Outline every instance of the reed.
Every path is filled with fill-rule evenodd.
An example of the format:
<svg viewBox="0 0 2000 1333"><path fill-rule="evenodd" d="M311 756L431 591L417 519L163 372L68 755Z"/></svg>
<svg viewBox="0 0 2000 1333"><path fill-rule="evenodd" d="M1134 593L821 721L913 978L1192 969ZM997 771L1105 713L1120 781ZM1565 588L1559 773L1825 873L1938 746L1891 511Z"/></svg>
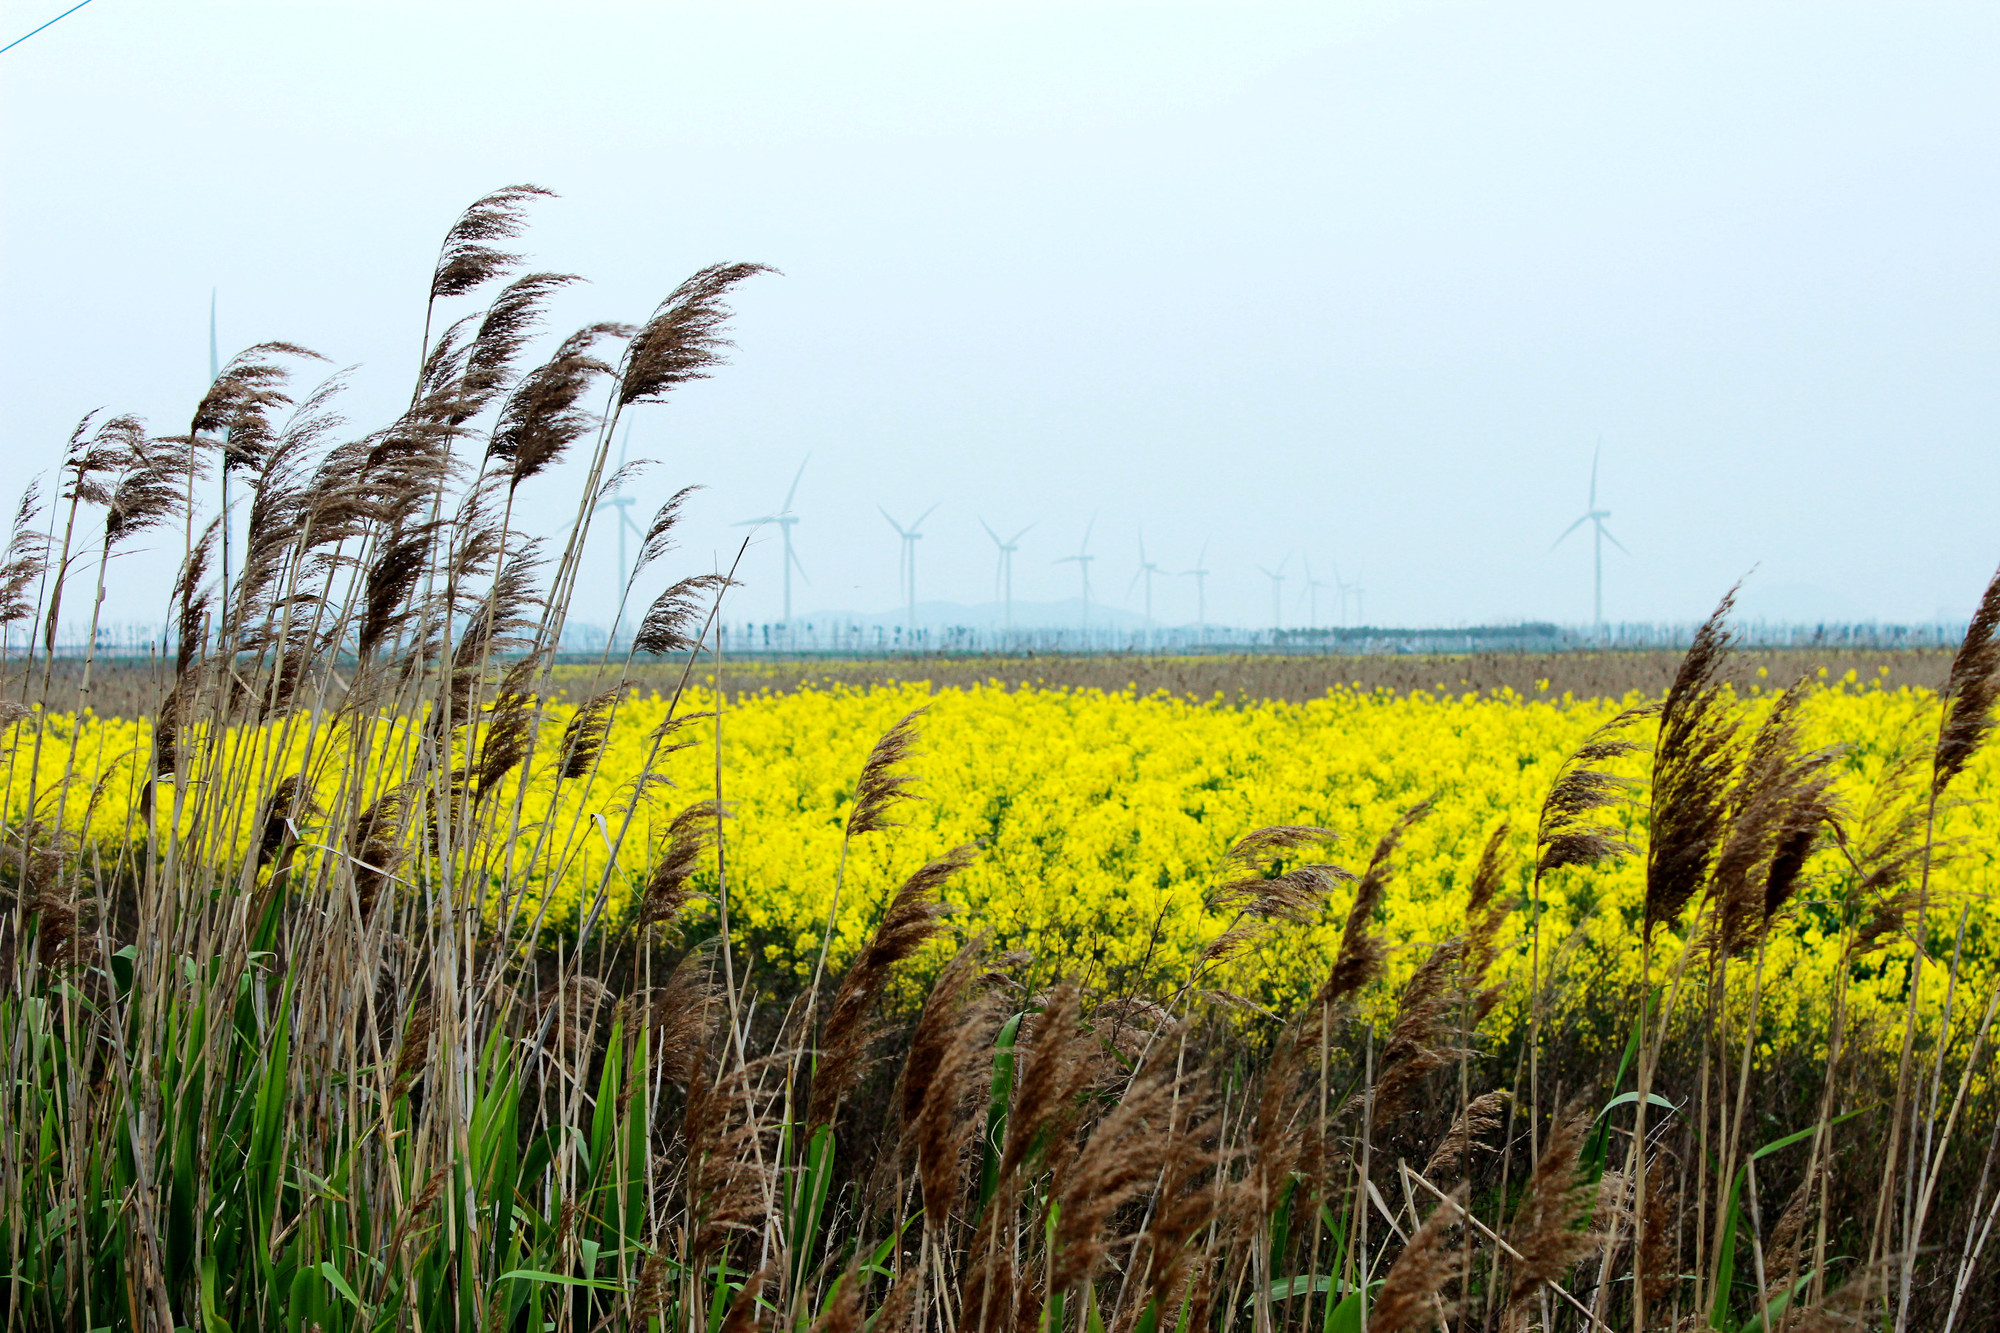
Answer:
<svg viewBox="0 0 2000 1333"><path fill-rule="evenodd" d="M670 789L658 764L702 724L721 732L731 694L713 629L734 585L729 572L666 571L688 487L659 508L626 595L645 607L630 653L559 671L554 660L596 505L640 469L606 470L619 414L717 371L727 351L728 295L761 265L704 268L637 323L593 322L534 358L548 297L575 279L530 271L510 249L541 190L523 185L480 199L449 229L424 296L424 337L408 407L372 430L339 422L340 380L294 386L313 354L273 342L233 358L176 437L125 416L86 419L63 448L51 491L22 500L0 561L0 618L23 653L7 665L0 938L0 1328L50 1328L947 1333L1344 1333L1348 1330L1970 1328L2000 1301L1989 1240L2000 1214L2000 1131L1988 1069L1999 1011L1981 905L1941 895L1936 811L1990 733L2000 678L2000 581L1947 674L1932 725L1850 810L1828 795L1843 754L1804 746L1797 692L1746 698L1723 604L1663 689L1572 755L1546 799L1531 863L1511 864L1502 827L1464 873L1464 927L1432 941L1393 997L1377 917L1442 790L1383 829L1242 829L1209 901L1229 922L1176 984L1141 992L1076 955L1029 960L957 925L948 898L978 848L936 849L872 909L868 941L836 969L820 922L810 980L770 972L731 929L727 792ZM82 762L73 712L100 701L98 662L52 656L67 617L93 618L122 551L180 542L162 653L117 681L152 738L126 758L146 779L107 837L105 781ZM1542 888L1635 852L1650 866L1644 911L1627 923L1647 984L1555 1009L1562 954L1543 938ZM841 891L848 847L897 824L923 767L914 713L859 755L837 862L808 868ZM1768 1018L1767 941L1806 928L1836 936L1827 1040L1803 1046ZM1346 926L1297 1011L1271 1012L1214 986L1214 971L1330 916ZM638 776L609 780L602 752L639 678L668 700ZM574 454L581 478L563 531L522 532L513 502ZM1909 987L1902 1031L1857 1041L1841 996L1891 974ZM536 887L589 866L593 890L571 921L551 923ZM1612 774L1658 715L1650 783ZM1525 994L1491 980L1509 950L1534 956ZM710 714L688 707L694 671L719 675ZM1374 848L1358 875L1325 858L1345 842ZM210 491L247 505L232 524L208 512ZM531 818L530 792L576 795Z"/></svg>

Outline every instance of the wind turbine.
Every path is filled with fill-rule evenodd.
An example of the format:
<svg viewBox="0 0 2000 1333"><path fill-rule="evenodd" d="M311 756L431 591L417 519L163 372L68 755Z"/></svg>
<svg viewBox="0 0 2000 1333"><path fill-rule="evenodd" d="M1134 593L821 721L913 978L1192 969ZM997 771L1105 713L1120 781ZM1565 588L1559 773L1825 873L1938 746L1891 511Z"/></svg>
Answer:
<svg viewBox="0 0 2000 1333"><path fill-rule="evenodd" d="M1588 509L1551 546L1552 551L1587 521L1593 524L1594 568L1594 625L1601 630L1604 624L1602 609L1602 550L1604 541L1609 540L1621 551L1631 554L1607 529L1604 520L1609 517L1609 510L1599 509L1596 496L1599 459L1601 454L1601 439L1593 454Z"/></svg>
<svg viewBox="0 0 2000 1333"><path fill-rule="evenodd" d="M1324 581L1314 578L1310 566L1309 557L1303 560L1306 582L1306 596L1309 608L1309 628L1317 628L1317 596L1320 590L1332 586Z"/></svg>
<svg viewBox="0 0 2000 1333"><path fill-rule="evenodd" d="M1209 543L1206 538L1196 561L1196 567L1180 572L1179 576L1195 578L1197 590L1197 628L1205 627L1205 580L1210 572L1205 567L1205 555Z"/></svg>
<svg viewBox="0 0 2000 1333"><path fill-rule="evenodd" d="M1146 619L1149 625L1153 621L1152 578L1165 573L1156 562L1148 561L1141 532L1139 539L1140 563L1127 592L1128 599L1133 588L1143 579L1145 587L1144 600Z"/></svg>
<svg viewBox="0 0 2000 1333"><path fill-rule="evenodd" d="M637 533L643 538L644 534L631 516L630 508L637 500L629 494L621 492L610 496L594 505L592 513L611 507L618 513L618 568L621 579L629 582L632 576L628 555L627 533ZM621 448L619 463L620 473L626 465L632 424L628 422ZM622 621L623 597L621 593L618 617L614 622L611 633L611 644L615 646Z"/></svg>
<svg viewBox="0 0 2000 1333"><path fill-rule="evenodd" d="M783 623L789 625L792 618L792 573L796 568L801 578L808 578L793 548L792 528L800 519L791 509L797 489L810 454L801 463L783 504L775 514L738 522L733 525L758 527L773 523L780 527L783 547Z"/></svg>
<svg viewBox="0 0 2000 1333"><path fill-rule="evenodd" d="M902 551L899 563L899 579L903 582L906 599L906 632L914 636L916 625L915 543L921 538L920 525L939 506L935 503L906 528L889 515L885 508L880 508L883 515L902 541Z"/></svg>
<svg viewBox="0 0 2000 1333"><path fill-rule="evenodd" d="M1289 560L1289 553L1274 571L1257 565L1259 571L1272 581L1273 609L1274 614L1273 629L1281 628L1281 586L1285 576L1283 571Z"/></svg>
<svg viewBox="0 0 2000 1333"><path fill-rule="evenodd" d="M1011 581L1012 559L1022 536L1033 527L1034 523L1025 526L1004 542L996 531L981 518L981 525L994 542L997 549L996 574L996 595L1003 599L1005 628L1012 629L1011 602L1012 598Z"/></svg>
<svg viewBox="0 0 2000 1333"><path fill-rule="evenodd" d="M1087 631L1090 600L1089 563L1096 558L1088 553L1088 544L1095 519L1093 514L1076 554L1059 558L1052 563L1077 563L1080 572L1083 604L1082 627Z"/></svg>

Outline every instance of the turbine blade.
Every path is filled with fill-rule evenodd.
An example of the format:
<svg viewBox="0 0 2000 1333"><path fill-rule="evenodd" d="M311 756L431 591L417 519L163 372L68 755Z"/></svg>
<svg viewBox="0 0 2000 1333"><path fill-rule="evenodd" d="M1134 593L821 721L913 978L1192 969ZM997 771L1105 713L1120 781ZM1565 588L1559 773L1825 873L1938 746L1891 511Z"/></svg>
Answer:
<svg viewBox="0 0 2000 1333"><path fill-rule="evenodd" d="M1009 542L1010 546L1018 542L1025 533L1036 526L1036 522L1032 522L1018 531Z"/></svg>
<svg viewBox="0 0 2000 1333"><path fill-rule="evenodd" d="M922 522L929 517L931 513L935 512L941 502L934 504L921 515L915 522L910 525L910 530L915 533L921 526Z"/></svg>
<svg viewBox="0 0 2000 1333"><path fill-rule="evenodd" d="M885 509L878 505L878 509L889 524L900 536L907 536L905 529L893 519Z"/></svg>
<svg viewBox="0 0 2000 1333"><path fill-rule="evenodd" d="M1599 465L1601 454L1601 435L1593 452L1593 460L1591 476L1589 509L1593 510L1597 509L1596 493Z"/></svg>
<svg viewBox="0 0 2000 1333"><path fill-rule="evenodd" d="M1004 545L998 535L984 519L983 517L979 517L978 521L982 527L993 541L999 546Z"/></svg>
<svg viewBox="0 0 2000 1333"><path fill-rule="evenodd" d="M1577 520L1559 536L1549 550L1554 550L1564 540L1586 522L1591 520L1591 515L1587 514Z"/></svg>
<svg viewBox="0 0 2000 1333"><path fill-rule="evenodd" d="M1619 542L1603 524L1598 522L1598 532L1621 551L1629 556L1633 554Z"/></svg>
<svg viewBox="0 0 2000 1333"><path fill-rule="evenodd" d="M789 513L792 507L792 503L807 463L811 457L809 452L802 462L787 493L784 503L781 507L779 513Z"/></svg>

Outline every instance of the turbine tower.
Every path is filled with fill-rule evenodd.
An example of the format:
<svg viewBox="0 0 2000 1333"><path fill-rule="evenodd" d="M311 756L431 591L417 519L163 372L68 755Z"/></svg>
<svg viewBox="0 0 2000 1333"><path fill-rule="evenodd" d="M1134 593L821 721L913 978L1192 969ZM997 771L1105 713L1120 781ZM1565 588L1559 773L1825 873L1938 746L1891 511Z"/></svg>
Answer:
<svg viewBox="0 0 2000 1333"><path fill-rule="evenodd" d="M1195 577L1197 592L1197 628L1205 628L1205 580L1210 571L1205 568L1205 556L1209 542L1205 539L1196 563L1196 567L1180 572L1179 577Z"/></svg>
<svg viewBox="0 0 2000 1333"><path fill-rule="evenodd" d="M1273 630L1281 628L1281 585L1285 578L1283 571L1289 560L1289 553L1274 571L1257 565L1259 572L1272 581L1273 611Z"/></svg>
<svg viewBox="0 0 2000 1333"><path fill-rule="evenodd" d="M622 620L625 596L632 574L628 554L627 533L638 533L643 540L644 534L631 516L630 508L635 502L635 497L621 492L610 496L593 506L593 513L608 508L614 509L618 515L618 568L622 589L618 609L611 632L611 643L615 647ZM628 422L621 448L618 471L622 472L626 466L632 424Z"/></svg>
<svg viewBox="0 0 2000 1333"><path fill-rule="evenodd" d="M1033 527L1034 523L1025 526L1004 542L996 531L981 518L980 523L997 547L996 570L996 596L1003 600L1005 629L1012 631L1011 590L1012 559L1022 536Z"/></svg>
<svg viewBox="0 0 2000 1333"><path fill-rule="evenodd" d="M899 579L903 586L906 604L906 632L914 637L916 626L915 543L921 538L920 525L939 506L935 503L906 528L889 515L885 508L881 509L882 514L901 539L902 548L899 564Z"/></svg>
<svg viewBox="0 0 2000 1333"><path fill-rule="evenodd" d="M1090 521L1076 554L1059 558L1052 563L1077 563L1080 572L1083 605L1082 616L1082 628L1087 633L1090 595L1089 565L1096 557L1088 553L1088 544L1095 520L1094 514Z"/></svg>
<svg viewBox="0 0 2000 1333"><path fill-rule="evenodd" d="M1600 632L1604 624L1602 605L1602 564L1603 544L1607 539L1622 552L1631 554L1608 530L1604 522L1610 512L1599 508L1596 495L1599 459L1601 455L1601 440L1594 451L1587 510L1551 546L1552 551L1587 521L1593 525L1594 569L1594 598L1593 603L1594 625Z"/></svg>
<svg viewBox="0 0 2000 1333"><path fill-rule="evenodd" d="M789 625L792 619L792 575L795 568L801 578L809 581L793 547L792 528L800 520L792 508L797 489L810 454L801 463L783 503L775 514L738 522L733 525L758 527L769 524L780 526L783 549L783 623Z"/></svg>
<svg viewBox="0 0 2000 1333"><path fill-rule="evenodd" d="M1303 560L1306 584L1306 596L1308 603L1308 628L1318 628L1317 613L1317 598L1319 591L1330 586L1327 582L1314 578L1310 566L1309 557Z"/></svg>
<svg viewBox="0 0 2000 1333"><path fill-rule="evenodd" d="M1164 573L1160 566L1147 558L1142 532L1139 538L1140 562L1131 584L1128 587L1127 597L1130 597L1133 588L1144 580L1144 596L1145 616L1149 626L1153 620L1153 600L1152 596L1153 578Z"/></svg>

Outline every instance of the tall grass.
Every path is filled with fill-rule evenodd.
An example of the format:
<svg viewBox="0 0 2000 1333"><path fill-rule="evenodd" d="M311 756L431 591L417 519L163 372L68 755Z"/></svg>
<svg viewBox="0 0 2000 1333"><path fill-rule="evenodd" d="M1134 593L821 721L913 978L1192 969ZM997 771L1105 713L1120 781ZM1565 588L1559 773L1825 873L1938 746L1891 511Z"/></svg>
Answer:
<svg viewBox="0 0 2000 1333"><path fill-rule="evenodd" d="M1233 920L1181 985L1155 995L1108 991L1062 959L1024 960L954 931L944 900L976 848L943 849L880 908L873 936L842 974L819 967L803 989L759 976L730 934L728 791L670 792L653 765L701 726L725 744L728 718L678 706L693 671L723 673L710 632L730 579L709 571L665 583L560 736L539 724L593 512L622 475L605 463L620 413L712 371L725 352L726 297L757 265L703 269L637 325L591 324L523 366L556 274L526 274L505 250L537 190L517 187L476 202L448 233L427 298L422 363L407 411L359 436L336 419L337 379L292 399L303 349L270 343L231 361L179 436L91 418L67 444L52 505L24 503L0 572L0 619L35 629L8 703L8 761L32 775L5 822L5 995L0 997L0 1304L7 1328L1014 1331L1974 1327L1999 1299L1987 1245L2000 1205L1990 1045L2000 991L1970 989L1990 945L1982 905L1936 898L1936 810L1990 727L2000 663L1998 581L1952 666L1937 720L1858 810L1831 802L1825 755L1800 748L1793 693L1752 722L1720 680L1730 657L1725 601L1659 703L1589 741L1549 794L1525 896L1496 836L1469 875L1463 931L1432 944L1379 1030L1359 1017L1384 971L1375 908L1396 890L1400 840L1428 802L1386 830L1246 829L1215 892ZM184 553L153 698L149 779L116 840L82 836L102 794L78 765L71 714L91 705L94 661L58 678L50 652L65 615L95 616L115 556L143 534L178 533ZM1598 811L1650 799L1644 988L1545 1023L1562 941L1543 938L1540 884L1634 852ZM598 754L639 658L674 664L646 771L567 824L523 818L531 785L603 785ZM1764 1020L1766 940L1807 920L1842 937L1826 1039L1802 1051ZM1346 920L1322 985L1295 1013L1271 1014L1217 988L1220 964L1328 911ZM911 717L857 763L847 842L893 825L921 766L921 719ZM1905 976L1909 1007L1894 1041L1849 1030L1838 983L1886 967ZM546 541L518 530L515 496L575 451L584 466L571 524ZM607 866L574 930L545 929L532 889L593 849ZM685 491L652 521L629 595L660 585ZM1604 774L1656 715L1650 790ZM224 479L250 498L238 541L200 507ZM1532 953L1534 984L1515 995L1487 980L1502 949ZM1499 1007L1525 1015L1504 1042L1480 1034Z"/></svg>

